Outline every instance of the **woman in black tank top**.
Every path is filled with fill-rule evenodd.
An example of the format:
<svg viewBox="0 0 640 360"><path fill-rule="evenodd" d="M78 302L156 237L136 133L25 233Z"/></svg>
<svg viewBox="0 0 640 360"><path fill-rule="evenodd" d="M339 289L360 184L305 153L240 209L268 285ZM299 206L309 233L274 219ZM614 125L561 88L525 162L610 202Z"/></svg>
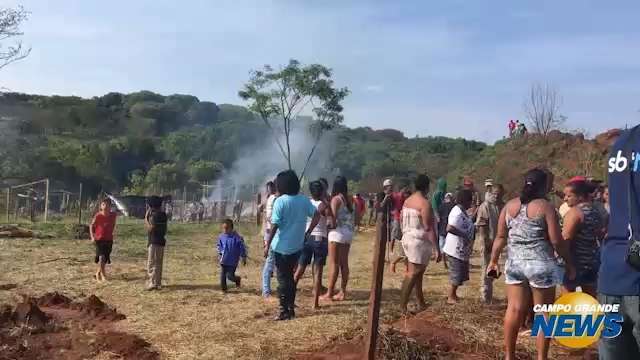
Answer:
<svg viewBox="0 0 640 360"><path fill-rule="evenodd" d="M578 286L586 293L592 296L596 296L598 270L599 266L599 241L602 237L604 230L603 220L600 213L593 206L591 196L596 187L585 181L575 181L567 185L564 190L565 200L571 208L564 218L562 233L564 240L570 242L570 251L576 270L576 277L573 281L565 278L563 282L563 292L574 292Z"/></svg>

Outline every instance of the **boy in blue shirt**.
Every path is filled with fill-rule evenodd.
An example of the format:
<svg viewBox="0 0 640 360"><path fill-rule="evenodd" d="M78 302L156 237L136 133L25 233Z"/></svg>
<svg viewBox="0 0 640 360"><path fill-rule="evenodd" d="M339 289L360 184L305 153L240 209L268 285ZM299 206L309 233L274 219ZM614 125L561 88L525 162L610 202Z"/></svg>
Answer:
<svg viewBox="0 0 640 360"><path fill-rule="evenodd" d="M235 283L237 287L241 287L241 277L234 275L241 257L244 265L246 265L246 261L247 255L244 240L234 229L233 221L230 219L223 220L222 227L223 233L219 235L217 248L218 248L221 269L220 278L221 291L226 292L227 290L227 279Z"/></svg>

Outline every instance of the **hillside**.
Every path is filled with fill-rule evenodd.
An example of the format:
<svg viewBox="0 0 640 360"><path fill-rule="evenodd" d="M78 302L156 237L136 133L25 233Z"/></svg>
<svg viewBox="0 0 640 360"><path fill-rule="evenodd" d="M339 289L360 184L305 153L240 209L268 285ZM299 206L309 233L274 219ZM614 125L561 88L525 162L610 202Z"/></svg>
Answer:
<svg viewBox="0 0 640 360"><path fill-rule="evenodd" d="M246 184L257 185L285 165L278 156L269 133L263 123L244 107L203 101L193 96L177 94L166 96L147 91L128 94L112 93L90 99L62 96L46 96L9 93L0 94L0 165L3 170L0 181L6 184L23 182L49 177L57 188L76 189L78 183L83 182L90 196L102 190L133 193L169 192L187 187L195 193L201 184L238 171ZM327 136L323 157L311 163L319 169L313 176L342 173L362 191L376 191L385 176L405 178L418 171L426 171L435 176L444 176L467 159L476 157L487 146L480 142L440 137L407 138L397 130L352 129L340 126ZM247 167L256 168L258 172L244 173Z"/></svg>
<svg viewBox="0 0 640 360"><path fill-rule="evenodd" d="M522 175L529 169L536 166L543 166L549 168L555 175L555 187L560 190L569 178L580 175L606 181L606 160L610 146L615 135L615 130L602 134L593 139L585 139L582 134L570 134L552 131L547 138L534 134L529 135L523 138L499 141L495 145L487 147L478 157L468 160L464 165L448 174L449 183L461 183L462 177L466 175L470 176L480 183L489 178L504 185L508 193L513 195L522 187Z"/></svg>

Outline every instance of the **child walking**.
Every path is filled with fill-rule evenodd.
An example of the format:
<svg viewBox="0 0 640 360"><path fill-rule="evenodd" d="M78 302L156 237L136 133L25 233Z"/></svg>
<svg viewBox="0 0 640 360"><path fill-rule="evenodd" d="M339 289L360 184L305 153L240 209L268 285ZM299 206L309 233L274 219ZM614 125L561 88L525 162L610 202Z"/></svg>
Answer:
<svg viewBox="0 0 640 360"><path fill-rule="evenodd" d="M241 257L244 266L246 262L247 255L244 240L234 229L234 225L232 219L225 219L222 224L222 229L223 233L219 236L217 245L220 262L220 283L222 292L227 292L227 280L234 282L238 288L241 286L241 277L234 275Z"/></svg>
<svg viewBox="0 0 640 360"><path fill-rule="evenodd" d="M113 235L116 224L117 213L111 211L111 200L108 198L104 198L100 204L100 210L94 217L89 228L91 239L95 245L96 252L95 259L95 263L98 264L96 273L94 277L96 281L106 281L106 264L111 264L110 256L113 244Z"/></svg>

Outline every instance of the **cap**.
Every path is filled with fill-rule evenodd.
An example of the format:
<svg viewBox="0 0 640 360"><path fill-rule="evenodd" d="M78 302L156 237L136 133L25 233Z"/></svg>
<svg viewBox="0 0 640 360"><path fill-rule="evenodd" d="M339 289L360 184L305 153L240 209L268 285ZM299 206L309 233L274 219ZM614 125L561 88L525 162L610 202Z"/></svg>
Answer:
<svg viewBox="0 0 640 360"><path fill-rule="evenodd" d="M393 186L393 183L391 179L385 179L383 183L383 187L392 186Z"/></svg>
<svg viewBox="0 0 640 360"><path fill-rule="evenodd" d="M583 182L587 181L586 177L582 176L575 176L569 180L568 184L571 184L575 182Z"/></svg>
<svg viewBox="0 0 640 360"><path fill-rule="evenodd" d="M486 179L484 185L487 186L493 186L493 179Z"/></svg>

